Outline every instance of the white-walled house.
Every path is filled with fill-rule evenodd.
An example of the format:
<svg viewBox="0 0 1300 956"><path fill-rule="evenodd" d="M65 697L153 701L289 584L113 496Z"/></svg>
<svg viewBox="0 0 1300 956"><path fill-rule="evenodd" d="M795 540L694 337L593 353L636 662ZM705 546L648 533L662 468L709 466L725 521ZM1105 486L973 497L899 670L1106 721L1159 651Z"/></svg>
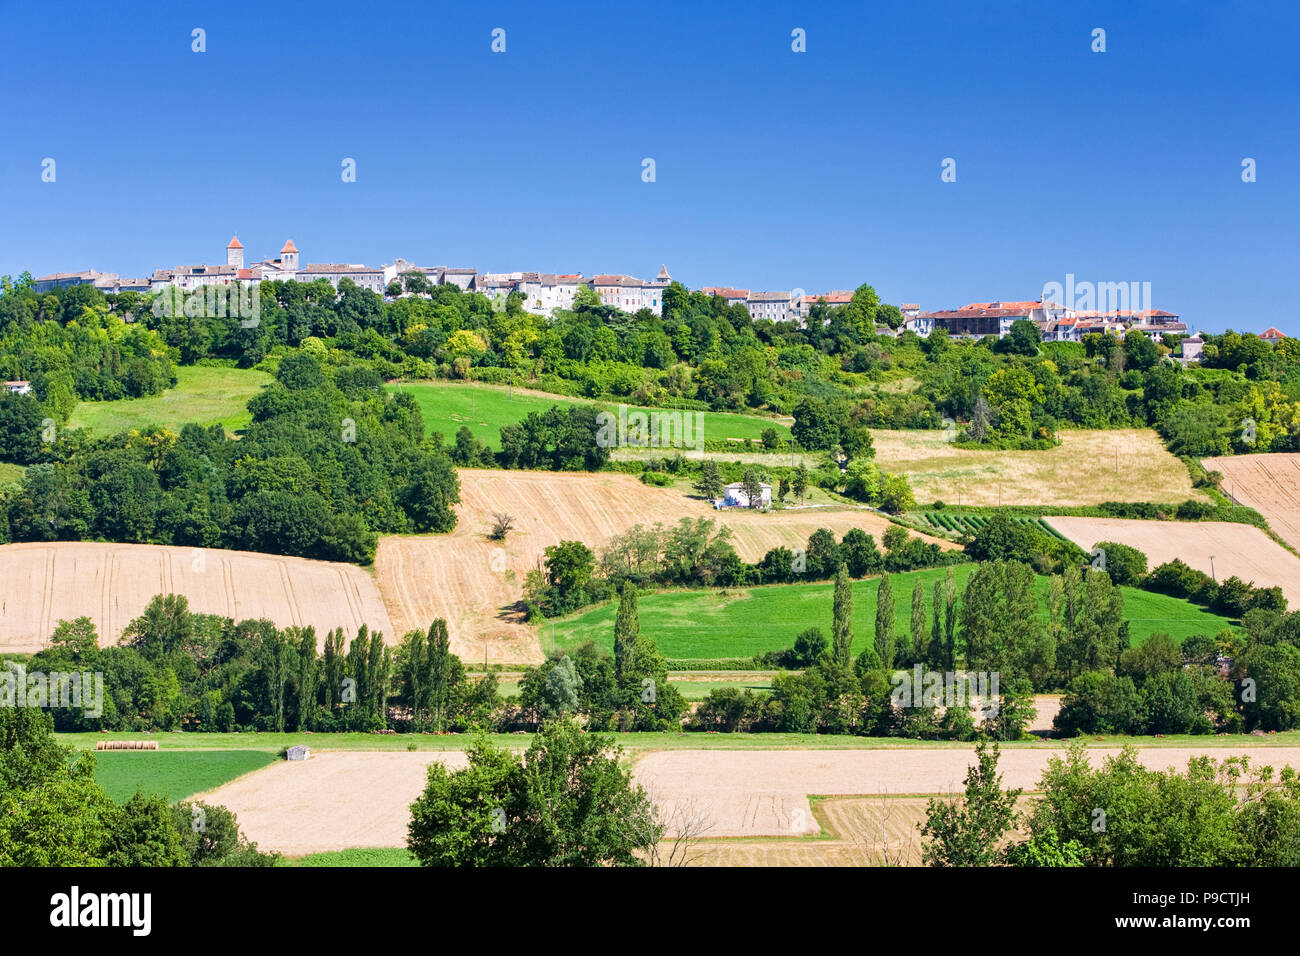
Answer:
<svg viewBox="0 0 1300 956"><path fill-rule="evenodd" d="M752 506L750 496L746 493L742 482L737 482L724 486L724 495L720 503L720 507L735 507L748 508ZM760 506L765 508L771 506L771 484L761 483L761 497Z"/></svg>

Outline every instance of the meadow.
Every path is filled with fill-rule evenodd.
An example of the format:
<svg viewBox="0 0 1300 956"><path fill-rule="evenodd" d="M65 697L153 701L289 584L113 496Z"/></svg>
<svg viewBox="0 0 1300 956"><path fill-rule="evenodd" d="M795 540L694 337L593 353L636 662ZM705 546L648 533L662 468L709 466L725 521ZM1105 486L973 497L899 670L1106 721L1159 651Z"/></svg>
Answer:
<svg viewBox="0 0 1300 956"><path fill-rule="evenodd" d="M679 590L642 593L638 602L642 632L654 638L667 659L749 658L756 654L792 647L795 637L807 627L819 626L825 636L830 634L833 582L825 582L714 590ZM1168 633L1178 642L1195 633L1214 634L1233 625L1233 620L1204 610L1184 600L1124 587L1125 617L1130 623L1132 640L1139 643L1155 632ZM618 602L610 602L565 619L544 623L539 629L544 649L570 650L590 641L612 652L613 626ZM929 607L934 582L944 580L945 567L891 575L895 604L895 633L906 639L910 626L910 598L915 583L921 580ZM861 652L873 638L878 578L853 581L853 654ZM1042 613L1046 619L1046 597L1050 579L1039 575L1037 585ZM955 567L956 584L961 589L975 565Z"/></svg>
<svg viewBox="0 0 1300 956"><path fill-rule="evenodd" d="M71 416L66 428L86 428L97 434L104 435L156 425L178 432L183 424L194 422L203 425L220 424L231 434L246 427L252 420L245 404L272 379L267 373L254 369L199 366L182 366L177 369L177 385L157 396L101 402L79 402Z"/></svg>
<svg viewBox="0 0 1300 956"><path fill-rule="evenodd" d="M276 754L258 750L161 750L157 751L95 751L95 779L113 800L120 803L130 798L138 788L165 796L169 802L175 802L215 788L236 778L269 765L277 759ZM89 735L98 738L102 735Z"/></svg>
<svg viewBox="0 0 1300 956"><path fill-rule="evenodd" d="M441 431L450 443L461 426L468 426L474 435L496 449L500 447L501 426L522 420L530 412L544 412L556 404L564 407L581 404L598 404L612 411L617 409L617 401L594 402L590 399L562 396L532 390L469 382L431 382L400 382L387 387L394 391L407 391L413 395L429 431ZM765 428L775 428L783 440L789 437L788 425L782 422L758 416L702 411L703 439L708 441L734 439L757 440ZM629 411L662 412L674 410L628 405Z"/></svg>

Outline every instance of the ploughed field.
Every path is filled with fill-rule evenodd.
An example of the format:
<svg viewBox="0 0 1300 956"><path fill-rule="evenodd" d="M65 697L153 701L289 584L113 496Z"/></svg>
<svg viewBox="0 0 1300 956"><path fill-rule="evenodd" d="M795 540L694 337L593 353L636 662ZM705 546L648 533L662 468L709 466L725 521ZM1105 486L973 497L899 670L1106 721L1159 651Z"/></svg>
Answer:
<svg viewBox="0 0 1300 956"><path fill-rule="evenodd" d="M86 542L18 543L0 546L0 652L35 652L46 646L59 620L86 616L93 621L102 644L118 641L129 622L140 615L155 594L184 594L193 612L227 616L236 620L266 618L278 626L315 626L319 646L330 629L342 626L349 640L363 623L393 643L396 637L373 579L364 569L346 564L248 552L168 546Z"/></svg>
<svg viewBox="0 0 1300 956"><path fill-rule="evenodd" d="M1192 522L1049 516L1044 519L1058 531L1089 552L1099 541L1111 541L1137 548L1147 555L1149 570L1175 559L1207 574L1213 573L1220 583L1232 575L1258 586L1280 586L1290 605L1294 607L1300 600L1300 559L1279 545L1260 529L1249 525L1225 522Z"/></svg>
<svg viewBox="0 0 1300 956"><path fill-rule="evenodd" d="M851 528L861 528L879 540L891 522L869 509L852 507L791 509L764 514L742 509L713 510L708 504L677 489L647 486L631 475L461 469L457 527L450 535L392 536L381 539L375 561L379 587L397 633L427 626L436 617L447 619L453 651L468 661L541 662L542 654L535 631L524 622L519 606L526 574L544 559L544 549L565 540L579 540L598 552L613 537L636 525L674 525L682 518L709 518L733 530L732 543L744 561L757 561L773 547L802 548L816 529L826 527L839 538ZM494 511L514 515L515 528L503 543L487 539ZM949 550L956 544L928 537Z"/></svg>
<svg viewBox="0 0 1300 956"><path fill-rule="evenodd" d="M1218 470L1223 476L1222 489L1241 504L1253 508L1265 517L1273 531L1294 548L1300 548L1300 453L1267 453L1203 459L1203 464L1207 471Z"/></svg>

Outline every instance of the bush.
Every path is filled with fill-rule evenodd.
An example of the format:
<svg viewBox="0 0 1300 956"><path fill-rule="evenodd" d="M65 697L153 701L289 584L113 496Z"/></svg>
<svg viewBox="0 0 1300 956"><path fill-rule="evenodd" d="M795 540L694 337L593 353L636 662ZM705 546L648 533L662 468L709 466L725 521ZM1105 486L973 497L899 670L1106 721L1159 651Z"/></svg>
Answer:
<svg viewBox="0 0 1300 956"><path fill-rule="evenodd" d="M1144 553L1135 548L1117 542L1103 541L1097 544L1095 550L1100 549L1105 555L1105 570L1115 585L1137 585L1147 574L1147 559Z"/></svg>

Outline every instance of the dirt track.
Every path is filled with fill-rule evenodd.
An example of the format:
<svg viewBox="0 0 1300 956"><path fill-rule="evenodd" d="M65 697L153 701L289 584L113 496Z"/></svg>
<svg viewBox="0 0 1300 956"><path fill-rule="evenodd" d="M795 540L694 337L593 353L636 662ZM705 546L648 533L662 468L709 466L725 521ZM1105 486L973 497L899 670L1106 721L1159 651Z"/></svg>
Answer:
<svg viewBox="0 0 1300 956"><path fill-rule="evenodd" d="M357 566L298 558L213 549L82 542L12 544L0 547L0 652L35 652L45 646L59 620L87 616L94 622L102 643L117 641L130 621L142 612L150 599L161 592L185 594L192 611L227 616L236 620L267 618L278 626L313 625L321 641L329 629L342 626L350 637L363 622L391 642L396 638L372 576Z"/></svg>
<svg viewBox="0 0 1300 956"><path fill-rule="evenodd" d="M853 528L861 528L879 539L890 524L887 519L867 509L794 509L764 514L739 510L717 511L680 490L647 486L631 475L534 472L462 469L457 528L446 536L385 537L380 542L375 564L380 590L397 633L426 628L435 617L447 619L454 651L467 660L518 663L539 663L543 658L533 629L524 623L516 610L527 572L542 560L544 549L565 540L579 540L595 550L636 524L673 526L683 517L715 519L733 530L732 542L742 558L753 562L775 546L804 547L812 532L824 526L839 536ZM486 539L494 511L514 515L515 526L504 545ZM949 549L956 545L929 537Z"/></svg>
<svg viewBox="0 0 1300 956"><path fill-rule="evenodd" d="M819 832L807 795L897 796L960 791L973 752L965 747L867 750L683 750L645 753L634 763L634 775L665 812L697 813L708 823L707 837L792 837ZM290 855L347 848L404 846L410 804L422 791L427 765L437 759L455 767L464 766L464 754L419 752L323 752L304 762L280 762L215 790L202 798L234 811L244 832L264 849L275 849ZM1207 748L1149 749L1138 751L1143 764L1153 768L1185 767L1189 756L1206 753L1217 758L1247 754L1253 763L1300 768L1300 748ZM1003 749L1000 766L1004 787L1033 788L1056 749ZM1095 764L1117 750L1089 750Z"/></svg>

